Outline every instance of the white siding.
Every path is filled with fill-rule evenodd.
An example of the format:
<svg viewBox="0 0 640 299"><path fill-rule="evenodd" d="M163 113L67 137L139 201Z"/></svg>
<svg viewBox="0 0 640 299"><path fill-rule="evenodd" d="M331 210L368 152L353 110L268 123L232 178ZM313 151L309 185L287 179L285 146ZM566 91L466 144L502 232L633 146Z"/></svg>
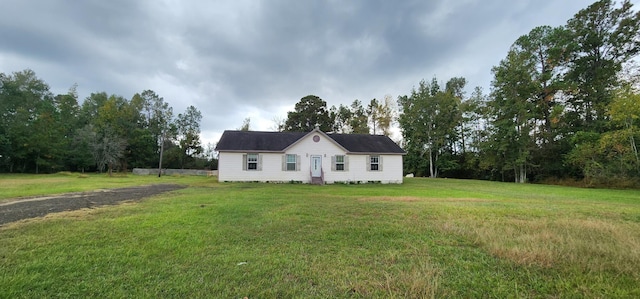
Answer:
<svg viewBox="0 0 640 299"><path fill-rule="evenodd" d="M277 153L260 153L262 164L261 171L255 170L243 170L243 153L238 153L220 152L218 165L219 173L218 177L219 181L256 181L267 182L265 181L276 182L301 181L309 181L308 172L305 177L301 178L302 171L282 171L282 160L283 154ZM309 163L307 161L307 172ZM301 166L303 170L306 166Z"/></svg>
<svg viewBox="0 0 640 299"><path fill-rule="evenodd" d="M349 170L345 172L333 172L334 175L331 181L366 182L371 181L385 183L402 183L403 163L401 155L379 155L381 158L381 171L367 171L369 163L369 155L348 155L349 163ZM331 180L325 176L325 181Z"/></svg>
<svg viewBox="0 0 640 299"><path fill-rule="evenodd" d="M330 139L321 134L311 134L288 149L286 154L294 154L300 156L300 171L282 171L282 161L284 153L259 153L262 157L262 171L243 171L243 153L219 152L219 181L244 181L279 182L300 181L306 183L311 181L310 167L311 163L311 156L321 156L325 183L344 182L358 182L365 183L371 181L386 183L402 183L402 155L381 155L382 171L367 171L368 159L369 155L347 155L343 149ZM348 162L348 171L332 171L332 158L336 155L346 155ZM320 136L319 142L313 142L313 136Z"/></svg>

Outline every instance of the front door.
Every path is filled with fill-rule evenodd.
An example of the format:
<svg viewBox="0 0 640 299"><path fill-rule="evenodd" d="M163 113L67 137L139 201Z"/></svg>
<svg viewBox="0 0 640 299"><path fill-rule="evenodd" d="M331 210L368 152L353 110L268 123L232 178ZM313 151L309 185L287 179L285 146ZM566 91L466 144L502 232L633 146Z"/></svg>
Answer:
<svg viewBox="0 0 640 299"><path fill-rule="evenodd" d="M311 156L311 176L314 177L321 177L322 175L322 157L320 156Z"/></svg>

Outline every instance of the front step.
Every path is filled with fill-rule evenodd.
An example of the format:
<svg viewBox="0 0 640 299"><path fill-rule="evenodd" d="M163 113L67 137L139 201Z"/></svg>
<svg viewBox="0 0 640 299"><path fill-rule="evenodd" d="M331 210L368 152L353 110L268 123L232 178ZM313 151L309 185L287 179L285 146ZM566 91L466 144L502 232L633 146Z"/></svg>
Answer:
<svg viewBox="0 0 640 299"><path fill-rule="evenodd" d="M319 185L323 185L324 183L322 177L312 177L311 180L311 184Z"/></svg>

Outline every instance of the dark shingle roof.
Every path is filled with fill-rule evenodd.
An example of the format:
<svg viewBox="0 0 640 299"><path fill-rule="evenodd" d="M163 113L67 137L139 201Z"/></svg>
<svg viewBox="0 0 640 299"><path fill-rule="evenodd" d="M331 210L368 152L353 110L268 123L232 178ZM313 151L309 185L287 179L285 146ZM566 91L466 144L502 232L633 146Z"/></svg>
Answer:
<svg viewBox="0 0 640 299"><path fill-rule="evenodd" d="M268 132L246 131L225 131L217 145L216 151L270 151L279 152L283 151L288 147L309 133L301 132ZM378 135L356 134L326 134L349 152L354 153L381 153L402 154L406 153L400 147L387 136Z"/></svg>
<svg viewBox="0 0 640 299"><path fill-rule="evenodd" d="M326 134L350 152L357 153L384 153L403 154L406 152L401 148L387 136L381 135L355 134Z"/></svg>
<svg viewBox="0 0 640 299"><path fill-rule="evenodd" d="M307 134L303 132L269 132L247 131L224 131L216 147L216 151L281 151Z"/></svg>

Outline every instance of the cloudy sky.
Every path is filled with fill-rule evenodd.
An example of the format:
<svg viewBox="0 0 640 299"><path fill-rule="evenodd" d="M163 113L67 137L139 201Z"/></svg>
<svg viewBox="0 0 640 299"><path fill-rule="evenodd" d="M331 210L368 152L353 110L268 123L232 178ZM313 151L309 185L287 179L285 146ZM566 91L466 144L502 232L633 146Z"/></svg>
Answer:
<svg viewBox="0 0 640 299"><path fill-rule="evenodd" d="M591 4L592 0L428 0L386 1L379 0L327 1L278 0L184 1L179 0L149 1L111 0L3 0L0 6L0 72L5 73L31 69L48 84L54 93L66 93L73 84L77 84L80 102L93 92L103 91L130 98L136 93L150 88L170 103L177 115L192 104L202 112L202 138L204 143L217 141L223 130L239 128L245 118L250 117L252 130L270 130L274 117L283 118L302 97L311 94L319 96L330 105L349 104L356 99L367 102L374 98L408 94L421 79L429 80L435 76L442 82L455 75L467 78L469 92L476 85L488 90L491 79L491 67L504 58L509 47L518 37L541 25L561 26L577 12ZM640 0L633 0L637 11Z"/></svg>

